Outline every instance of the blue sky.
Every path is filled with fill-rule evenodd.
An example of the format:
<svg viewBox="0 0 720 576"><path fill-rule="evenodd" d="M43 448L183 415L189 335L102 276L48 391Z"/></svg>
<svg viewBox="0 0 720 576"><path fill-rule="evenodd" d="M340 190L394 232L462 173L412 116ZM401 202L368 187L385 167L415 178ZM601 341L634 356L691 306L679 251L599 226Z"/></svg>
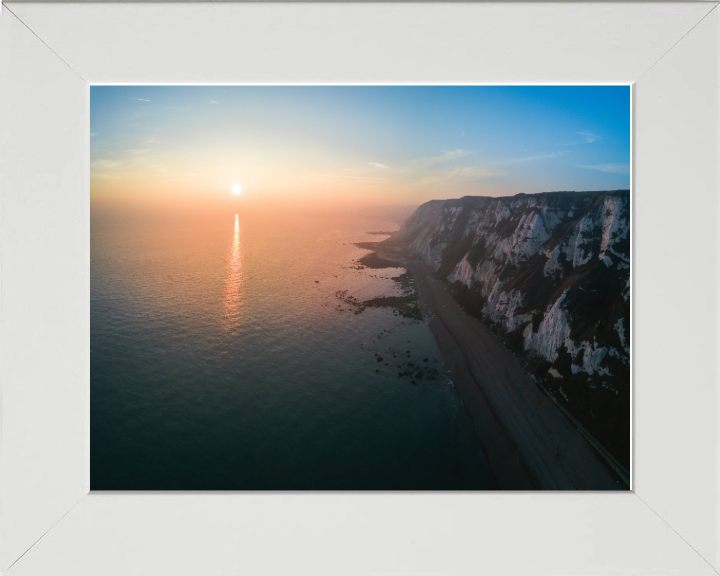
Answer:
<svg viewBox="0 0 720 576"><path fill-rule="evenodd" d="M93 197L194 196L210 199L225 196L234 185L241 185L245 197L259 201L264 198L323 199L351 199L388 203L419 203L430 199L477 195L505 195L561 190L629 189L630 147L630 88L626 86L470 86L246 87L212 86L199 87L99 86L91 88L91 177Z"/></svg>

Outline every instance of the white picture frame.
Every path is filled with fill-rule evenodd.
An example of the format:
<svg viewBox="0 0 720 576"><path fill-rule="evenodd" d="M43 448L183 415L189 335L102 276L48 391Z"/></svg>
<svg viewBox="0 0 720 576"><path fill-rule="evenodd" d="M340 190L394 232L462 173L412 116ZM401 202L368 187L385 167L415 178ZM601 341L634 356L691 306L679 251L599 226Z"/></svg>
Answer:
<svg viewBox="0 0 720 576"><path fill-rule="evenodd" d="M339 3L251 3L111 4L7 2L0 11L0 569L9 575L222 574L492 575L720 574L720 409L718 348L720 319L720 13L717 2L609 3ZM89 84L353 83L374 84L612 83L633 85L633 486L632 492L314 493L89 493Z"/></svg>

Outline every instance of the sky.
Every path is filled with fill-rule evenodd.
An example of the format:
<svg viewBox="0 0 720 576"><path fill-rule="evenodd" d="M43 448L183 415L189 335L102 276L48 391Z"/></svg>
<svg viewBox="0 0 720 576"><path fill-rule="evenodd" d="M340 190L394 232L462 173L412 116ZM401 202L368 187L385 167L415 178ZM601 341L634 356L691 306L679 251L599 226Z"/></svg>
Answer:
<svg viewBox="0 0 720 576"><path fill-rule="evenodd" d="M132 203L183 203L263 202L321 204L419 204L432 199L456 198L469 195L500 196L537 192L629 189L630 185L630 88L626 86L92 86L91 91L91 196L93 204Z"/></svg>

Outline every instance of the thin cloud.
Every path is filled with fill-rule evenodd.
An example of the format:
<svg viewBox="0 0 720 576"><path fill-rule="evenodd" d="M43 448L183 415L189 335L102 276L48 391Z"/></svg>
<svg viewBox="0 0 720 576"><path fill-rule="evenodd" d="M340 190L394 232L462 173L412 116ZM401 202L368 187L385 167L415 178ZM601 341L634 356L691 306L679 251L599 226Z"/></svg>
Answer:
<svg viewBox="0 0 720 576"><path fill-rule="evenodd" d="M477 166L454 166L437 170L436 173L422 178L419 182L421 185L444 186L455 184L470 183L492 177L506 176L508 172L496 168Z"/></svg>
<svg viewBox="0 0 720 576"><path fill-rule="evenodd" d="M213 104L217 105L218 103L218 102L214 100L210 100L210 103Z"/></svg>
<svg viewBox="0 0 720 576"><path fill-rule="evenodd" d="M507 172L488 167L468 166L456 166L446 170L444 176L452 179L473 180L489 177L500 176L505 176Z"/></svg>
<svg viewBox="0 0 720 576"><path fill-rule="evenodd" d="M542 159L546 159L558 157L562 153L554 152L551 153L533 156L519 158L495 162L498 164L509 164L530 161Z"/></svg>
<svg viewBox="0 0 720 576"><path fill-rule="evenodd" d="M429 166L460 158L472 154L472 152L459 149L448 151L441 151L442 153L438 156L419 158L411 161L412 164L418 165Z"/></svg>
<svg viewBox="0 0 720 576"><path fill-rule="evenodd" d="M578 132L578 135L582 137L584 139L585 143L591 143L601 138L601 137L591 132Z"/></svg>
<svg viewBox="0 0 720 576"><path fill-rule="evenodd" d="M390 168L386 165L380 163L372 162L367 163L377 168L383 169L387 169Z"/></svg>
<svg viewBox="0 0 720 576"><path fill-rule="evenodd" d="M151 102L150 100L138 98L130 97L126 98L128 99L145 102Z"/></svg>
<svg viewBox="0 0 720 576"><path fill-rule="evenodd" d="M564 146L573 146L583 144L588 144L597 141L602 137L594 133L587 131L583 132L577 132L577 135L581 136L582 141L577 142L573 142L562 144L560 145Z"/></svg>
<svg viewBox="0 0 720 576"><path fill-rule="evenodd" d="M105 170L109 170L118 166L122 163L119 161L107 159L102 159L100 160L96 160L91 163L91 170L98 170L102 171Z"/></svg>
<svg viewBox="0 0 720 576"><path fill-rule="evenodd" d="M610 164L588 165L574 165L581 168L582 168L600 171L610 173L624 175L629 175L629 165L623 164L617 163L619 164Z"/></svg>

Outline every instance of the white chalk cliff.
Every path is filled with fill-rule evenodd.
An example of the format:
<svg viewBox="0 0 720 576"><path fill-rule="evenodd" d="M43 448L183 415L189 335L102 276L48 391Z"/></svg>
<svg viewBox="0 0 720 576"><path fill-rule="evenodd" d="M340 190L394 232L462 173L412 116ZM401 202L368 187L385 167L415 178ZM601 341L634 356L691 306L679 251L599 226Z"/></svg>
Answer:
<svg viewBox="0 0 720 576"><path fill-rule="evenodd" d="M585 375L588 386L599 385L590 376L605 377L604 386L618 393L618 382L629 381L629 356L630 204L629 191L606 192L557 192L507 197L466 197L458 200L432 201L421 206L404 224L393 242L402 244L416 257L435 267L451 286L457 299L502 335L514 334L515 350L527 357L534 355L551 364L542 370L568 378L572 375Z"/></svg>

